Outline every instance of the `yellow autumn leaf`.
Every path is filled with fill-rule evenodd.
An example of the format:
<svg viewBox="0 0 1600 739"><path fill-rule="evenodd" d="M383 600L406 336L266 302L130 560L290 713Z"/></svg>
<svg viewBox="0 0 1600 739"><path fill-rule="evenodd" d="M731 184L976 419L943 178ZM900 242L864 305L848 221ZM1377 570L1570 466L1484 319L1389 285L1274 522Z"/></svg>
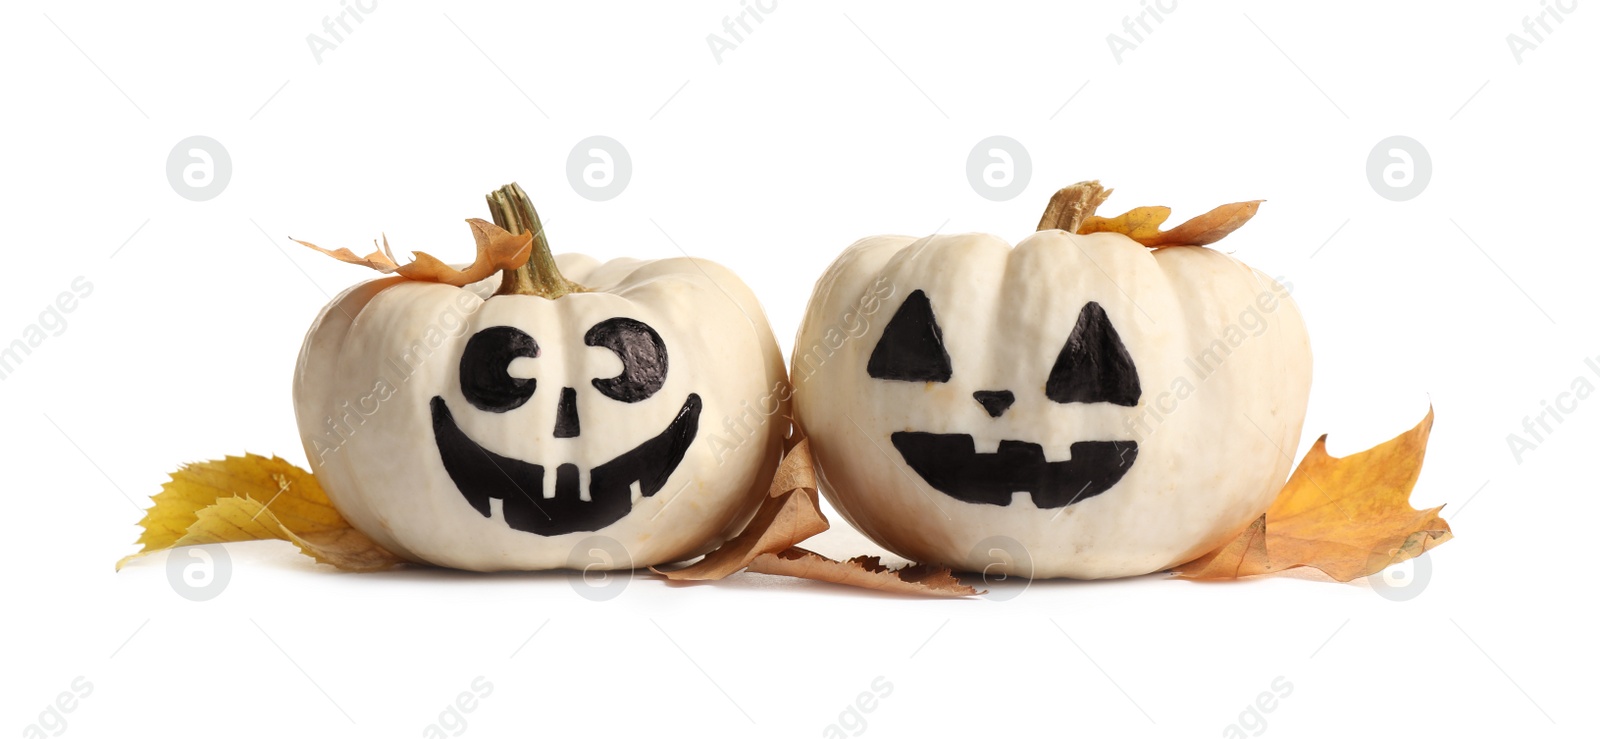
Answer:
<svg viewBox="0 0 1600 739"><path fill-rule="evenodd" d="M351 571L378 571L390 568L402 561L353 528L331 528L299 534L286 527L269 508L252 499L236 497L222 499L198 512L197 520L173 546L178 547L231 542L276 539L292 542L307 555L322 563Z"/></svg>
<svg viewBox="0 0 1600 739"><path fill-rule="evenodd" d="M1408 500L1420 473L1434 417L1432 409L1415 428L1371 449L1337 459L1326 452L1326 435L1315 443L1263 517L1221 548L1173 570L1181 577L1202 580L1228 579L1277 572L1297 567L1313 567L1342 582L1379 572L1391 565L1420 555L1453 537L1448 523L1438 515L1443 506L1422 510L1413 509Z"/></svg>
<svg viewBox="0 0 1600 739"><path fill-rule="evenodd" d="M1112 218L1089 215L1076 232L1082 234L1101 232L1109 232L1120 233L1140 243L1158 238L1161 234L1160 226L1171 216L1171 209L1164 206L1146 206L1133 209Z"/></svg>
<svg viewBox="0 0 1600 739"><path fill-rule="evenodd" d="M384 569L403 561L351 527L334 507L312 474L280 458L249 455L187 465L171 475L141 521L140 551L117 562L118 569L133 558L178 546L267 539L288 540L321 562L352 570Z"/></svg>
<svg viewBox="0 0 1600 739"><path fill-rule="evenodd" d="M1170 209L1163 206L1150 206L1137 208L1112 218L1091 216L1084 220L1077 233L1113 232L1123 234L1144 246L1155 248L1171 246L1202 246L1216 242L1231 233L1253 217L1262 200L1226 204L1191 219L1168 231L1161 231L1159 227L1171 213Z"/></svg>

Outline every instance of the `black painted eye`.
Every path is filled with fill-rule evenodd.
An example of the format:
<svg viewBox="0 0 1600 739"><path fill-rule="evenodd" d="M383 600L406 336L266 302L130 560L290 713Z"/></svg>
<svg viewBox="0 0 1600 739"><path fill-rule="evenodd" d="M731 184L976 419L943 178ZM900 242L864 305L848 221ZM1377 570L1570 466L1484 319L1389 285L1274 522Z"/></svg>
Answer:
<svg viewBox="0 0 1600 739"><path fill-rule="evenodd" d="M1141 394L1141 388L1136 368L1120 337L1110 322L1103 308L1097 302L1089 302L1083 307L1073 330L1057 359L1047 381L1046 394L1053 401L1060 403L1089 403L1106 402L1129 407L1136 405Z"/></svg>
<svg viewBox="0 0 1600 739"><path fill-rule="evenodd" d="M909 294L886 326L882 337L874 349L867 364L869 376L879 379L918 382L946 382L951 378L952 370L949 356L942 342L942 333L936 321L928 298L921 289Z"/></svg>
<svg viewBox="0 0 1600 739"><path fill-rule="evenodd" d="M526 402L535 391L536 382L533 378L513 378L508 372L511 361L522 357L537 358L540 353L537 342L525 332L508 326L497 326L481 330L468 341L460 361L461 390L466 399L479 410L502 413L518 408Z"/></svg>
<svg viewBox="0 0 1600 739"><path fill-rule="evenodd" d="M614 377L592 380L593 386L609 398L628 403L639 402L655 394L664 384L668 366L667 350L660 336L651 327L634 319L618 317L603 321L591 328L584 337L586 345L604 347L614 352L621 360L623 365L622 373Z"/></svg>

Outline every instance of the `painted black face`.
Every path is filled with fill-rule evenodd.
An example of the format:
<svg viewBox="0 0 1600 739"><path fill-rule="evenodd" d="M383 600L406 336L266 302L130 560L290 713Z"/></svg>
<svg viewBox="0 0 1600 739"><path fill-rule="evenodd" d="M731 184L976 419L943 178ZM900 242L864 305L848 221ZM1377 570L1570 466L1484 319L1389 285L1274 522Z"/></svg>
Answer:
<svg viewBox="0 0 1600 739"><path fill-rule="evenodd" d="M442 463L467 504L487 518L492 516L491 499L502 500L502 515L510 528L544 536L603 529L629 513L637 496L649 497L662 490L696 436L703 401L691 392L667 428L632 449L591 469L588 490L581 489L579 467L569 463L556 466L552 497L545 497L545 466L492 453L463 433L443 397L435 396L430 402L433 428ZM469 339L460 361L461 392L470 404L479 410L502 414L524 405L535 393L536 380L511 376L509 369L514 359L540 357L540 347L529 334L509 326L497 326L482 330ZM611 349L622 360L623 371L615 377L593 379L592 385L611 400L632 404L653 396L664 385L668 366L666 347L658 334L645 323L619 316L597 324L585 335L585 344ZM576 390L567 386L559 393L554 438L580 437L581 430Z"/></svg>
<svg viewBox="0 0 1600 739"><path fill-rule="evenodd" d="M1123 478L1138 455L1138 444L1133 441L1080 441L1072 444L1068 461L1048 461L1040 444L1003 439L994 453L977 453L972 435L901 431L891 434L891 441L906 463L933 488L964 502L1006 506L1016 492L1028 493L1038 508L1061 508L1107 491ZM1055 403L1110 403L1127 407L1136 405L1141 393L1137 370L1115 329L1100 304L1090 301L1081 310L1076 324L1044 382L1044 396ZM952 376L951 362L929 299L922 290L913 291L890 320L866 364L869 376L880 380L915 382L948 382ZM978 390L972 396L991 418L1001 417L1018 400L1012 390Z"/></svg>

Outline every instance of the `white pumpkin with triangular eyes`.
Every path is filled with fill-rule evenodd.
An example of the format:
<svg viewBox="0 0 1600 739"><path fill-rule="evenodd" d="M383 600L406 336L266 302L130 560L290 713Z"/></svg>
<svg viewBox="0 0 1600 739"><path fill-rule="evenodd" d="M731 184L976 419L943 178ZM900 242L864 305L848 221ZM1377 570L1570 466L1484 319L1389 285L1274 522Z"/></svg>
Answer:
<svg viewBox="0 0 1600 739"><path fill-rule="evenodd" d="M975 571L1039 577L1104 578L1144 574L1184 563L1217 547L1261 514L1284 485L1298 442L1309 396L1311 361L1307 332L1287 286L1220 252L1195 245L1150 249L1120 233L1074 233L1047 227L1014 246L988 234L871 237L848 247L817 284L798 335L791 367L797 421L809 437L823 492L844 517L879 544L909 559Z"/></svg>

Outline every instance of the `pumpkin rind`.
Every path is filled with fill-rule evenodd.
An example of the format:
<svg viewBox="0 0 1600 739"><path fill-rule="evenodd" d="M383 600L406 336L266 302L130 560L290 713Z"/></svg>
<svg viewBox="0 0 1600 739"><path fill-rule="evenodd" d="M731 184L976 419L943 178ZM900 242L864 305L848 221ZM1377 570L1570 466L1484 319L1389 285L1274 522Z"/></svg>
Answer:
<svg viewBox="0 0 1600 739"><path fill-rule="evenodd" d="M525 295L494 295L500 275L463 288L391 278L358 284L337 297L314 322L303 345L294 382L296 415L311 466L334 504L355 527L395 553L412 560L471 570L535 570L568 567L578 544L597 534L619 542L628 555L602 566L637 567L678 561L708 551L740 530L759 504L778 462L789 407L782 357L755 296L733 273L715 263L685 258L650 261L620 259L602 264L582 255L557 256L560 272L587 288L553 300ZM462 432L493 453L544 466L546 488L572 490L572 474L587 492L590 472L670 427L690 397L695 396L698 429L660 491L634 500L630 511L608 526L547 536L510 528L504 519L504 501L492 501L496 513L487 518L466 498L444 466L434 428L433 400L439 397ZM509 327L537 341L537 351L517 345L536 382L530 399L478 406L463 395L460 364L469 339L492 327ZM664 376L647 378L648 395L633 386L622 400L603 394L594 381L623 376L623 361L603 342L585 343L591 328L617 318L641 322L658 334L672 365L646 369ZM531 491L536 504L545 491Z"/></svg>
<svg viewBox="0 0 1600 739"><path fill-rule="evenodd" d="M869 237L848 248L817 283L798 335L791 367L797 421L809 436L823 493L847 520L886 548L915 561L1037 577L1104 578L1144 574L1185 562L1219 545L1265 511L1290 471L1309 397L1311 358L1306 329L1286 287L1221 252L1196 246L1149 250L1120 233L1072 234L1053 229L1035 233L1014 247L989 234ZM1137 444L1126 468L1108 489L1057 507L1040 508L1024 490L971 503L939 491L916 471L895 444L897 436L969 434L989 464L1028 459L1035 444L1050 463L1070 461L1072 450L1104 451L1091 443ZM909 294L921 291L930 303L951 368L947 381L908 382L872 377L867 365L889 322ZM1117 363L1113 349L1063 350L1093 303L1104 313L1137 372L1137 383L1122 383L1098 402L1050 378L1058 361ZM1013 539L1026 554L1025 562L998 562L981 542ZM999 412L984 400L1002 391L1014 394Z"/></svg>

